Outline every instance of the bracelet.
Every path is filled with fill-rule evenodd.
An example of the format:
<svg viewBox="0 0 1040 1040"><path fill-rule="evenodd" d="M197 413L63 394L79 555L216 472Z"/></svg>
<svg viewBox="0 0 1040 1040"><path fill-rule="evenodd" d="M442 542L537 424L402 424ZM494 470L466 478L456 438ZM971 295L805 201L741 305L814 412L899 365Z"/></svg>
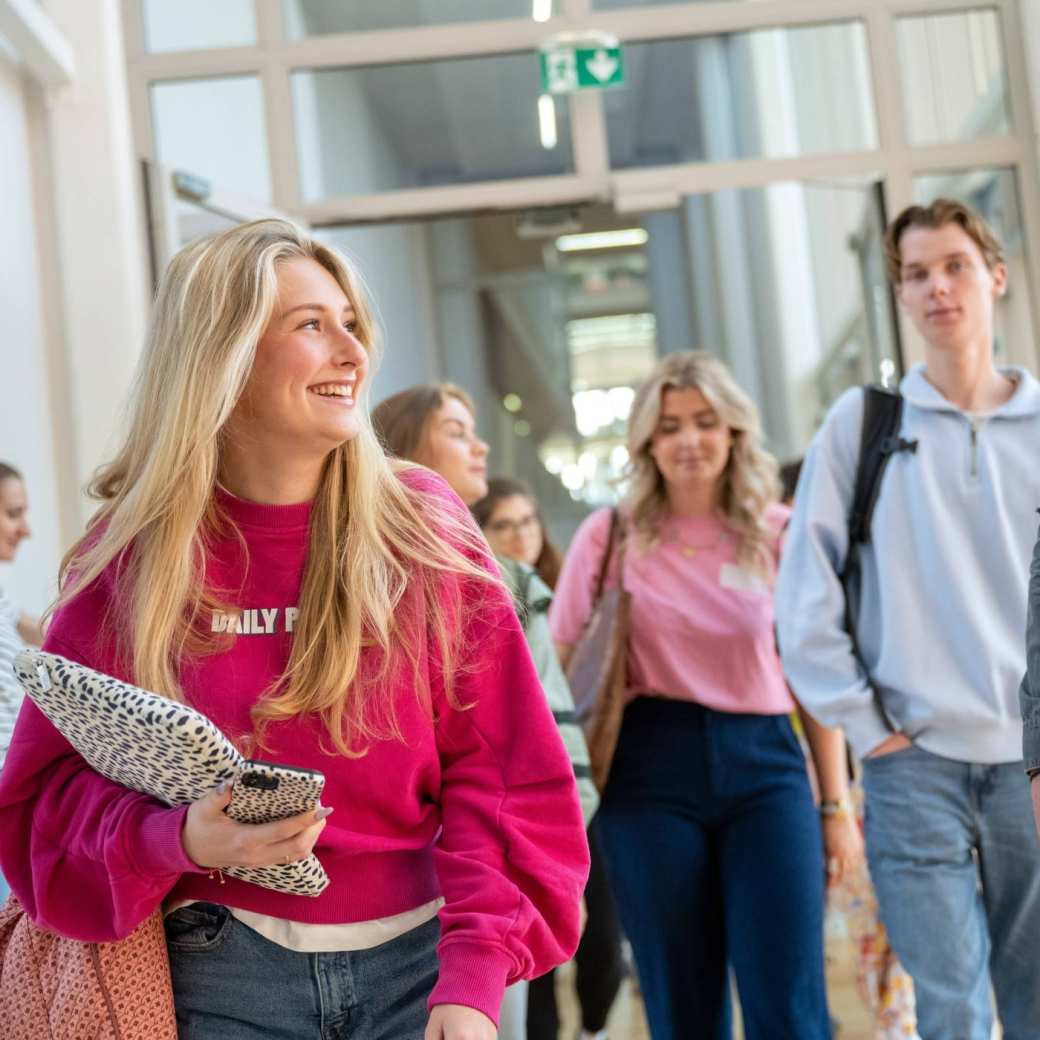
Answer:
<svg viewBox="0 0 1040 1040"><path fill-rule="evenodd" d="M847 800L843 798L839 800L825 800L820 802L819 809L820 816L824 818L843 818L851 815L851 808Z"/></svg>

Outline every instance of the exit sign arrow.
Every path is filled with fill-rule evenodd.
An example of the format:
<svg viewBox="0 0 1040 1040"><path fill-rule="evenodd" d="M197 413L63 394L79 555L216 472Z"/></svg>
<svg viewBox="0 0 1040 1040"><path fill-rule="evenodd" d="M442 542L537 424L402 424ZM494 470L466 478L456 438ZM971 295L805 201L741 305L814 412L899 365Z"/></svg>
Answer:
<svg viewBox="0 0 1040 1040"><path fill-rule="evenodd" d="M585 67L598 82L602 84L608 83L619 69L620 63L618 59L608 55L607 51L600 49L595 52L590 60L585 63Z"/></svg>
<svg viewBox="0 0 1040 1040"><path fill-rule="evenodd" d="M576 34L561 34L543 46L540 52L541 82L543 91L554 94L565 94L587 89L599 89L624 85L624 67L621 49L615 38L600 34L580 36Z"/></svg>

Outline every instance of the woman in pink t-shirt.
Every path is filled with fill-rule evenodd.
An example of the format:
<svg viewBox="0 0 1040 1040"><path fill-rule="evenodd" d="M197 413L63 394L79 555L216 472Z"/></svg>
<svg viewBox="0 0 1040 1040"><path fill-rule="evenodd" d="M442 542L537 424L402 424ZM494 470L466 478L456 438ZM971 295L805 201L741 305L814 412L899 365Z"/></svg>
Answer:
<svg viewBox="0 0 1040 1040"><path fill-rule="evenodd" d="M775 644L772 589L787 511L780 505L776 463L760 446L760 422L754 405L721 362L706 353L686 353L664 358L636 395L629 423L629 491L620 509L624 561L612 560L607 583L622 581L632 600L628 647L628 703L597 822L622 920L634 951L653 1040L730 1036L728 968L735 970L747 1040L824 1040L830 1036L823 966L824 859L819 822L801 748L788 718L795 707L784 679ZM552 632L563 657L569 657L592 611L596 579L608 544L612 512L603 509L590 516L577 533L563 567L551 613ZM827 843L835 875L860 853L857 831L841 810L846 795L842 736L806 721L826 802L834 803Z"/></svg>

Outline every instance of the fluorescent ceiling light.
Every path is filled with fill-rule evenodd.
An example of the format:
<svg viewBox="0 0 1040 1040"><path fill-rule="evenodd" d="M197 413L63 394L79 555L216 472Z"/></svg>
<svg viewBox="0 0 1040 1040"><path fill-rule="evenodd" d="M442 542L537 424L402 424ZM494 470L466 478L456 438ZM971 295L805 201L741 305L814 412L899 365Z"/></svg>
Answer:
<svg viewBox="0 0 1040 1040"><path fill-rule="evenodd" d="M556 248L564 252L639 246L644 245L648 240L648 233L642 227L612 231L594 232L561 236L556 241Z"/></svg>
<svg viewBox="0 0 1040 1040"><path fill-rule="evenodd" d="M548 94L539 95L537 106L540 138L542 147L548 151L556 148L558 139L554 99Z"/></svg>
<svg viewBox="0 0 1040 1040"><path fill-rule="evenodd" d="M552 17L553 9L553 0L533 0L532 19L537 22L543 22L547 21Z"/></svg>

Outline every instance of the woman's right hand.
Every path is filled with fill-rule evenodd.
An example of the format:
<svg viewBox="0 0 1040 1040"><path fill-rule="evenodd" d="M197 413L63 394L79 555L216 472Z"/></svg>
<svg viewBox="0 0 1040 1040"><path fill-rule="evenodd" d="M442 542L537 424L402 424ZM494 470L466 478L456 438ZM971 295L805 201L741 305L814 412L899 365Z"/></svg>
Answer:
<svg viewBox="0 0 1040 1040"><path fill-rule="evenodd" d="M190 806L183 826L182 840L185 853L198 866L205 869L224 869L230 867L258 867L286 864L309 856L333 808L323 807L275 822L260 824L240 823L227 816L224 811L232 798L232 784L223 785Z"/></svg>

